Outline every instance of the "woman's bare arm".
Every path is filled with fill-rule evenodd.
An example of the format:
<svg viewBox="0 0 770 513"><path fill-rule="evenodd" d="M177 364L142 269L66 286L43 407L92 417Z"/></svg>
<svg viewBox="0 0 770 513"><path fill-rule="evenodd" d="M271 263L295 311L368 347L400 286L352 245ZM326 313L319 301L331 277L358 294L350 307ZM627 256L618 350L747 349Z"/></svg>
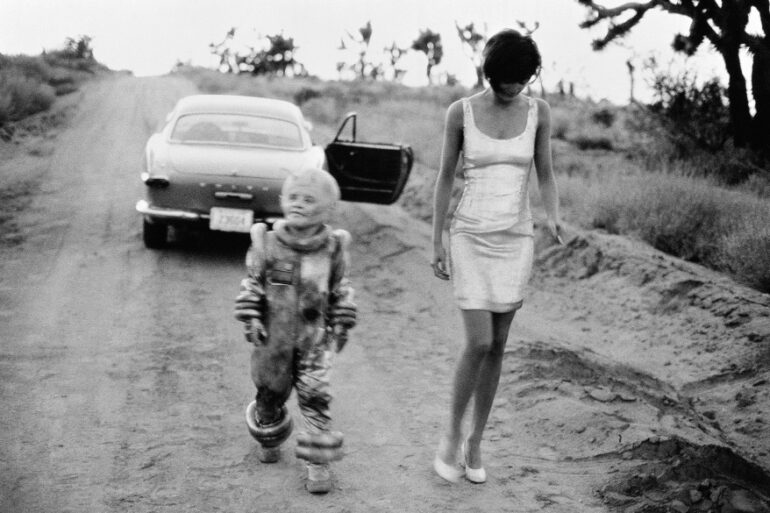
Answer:
<svg viewBox="0 0 770 513"><path fill-rule="evenodd" d="M548 220L549 229L556 238L558 234L558 227L560 223L558 191L552 164L551 135L551 115L548 103L538 98L538 124L535 143L535 163L539 187L544 207Z"/></svg>
<svg viewBox="0 0 770 513"><path fill-rule="evenodd" d="M461 101L455 101L448 109L446 114L441 159L440 166L435 186L433 208L433 242L434 252L433 263L434 271L439 278L448 279L445 264L445 253L443 247L443 230L451 196L455 176L455 172L462 146L463 134L463 109Z"/></svg>

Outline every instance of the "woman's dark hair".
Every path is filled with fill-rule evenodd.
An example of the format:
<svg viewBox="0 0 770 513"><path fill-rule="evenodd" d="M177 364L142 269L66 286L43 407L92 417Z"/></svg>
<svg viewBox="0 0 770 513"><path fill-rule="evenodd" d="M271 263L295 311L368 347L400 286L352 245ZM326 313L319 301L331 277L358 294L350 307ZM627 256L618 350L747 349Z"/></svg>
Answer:
<svg viewBox="0 0 770 513"><path fill-rule="evenodd" d="M524 35L513 29L504 29L491 37L487 42L483 51L483 71L493 90L497 90L501 83L518 83L527 82L534 76L540 72L541 64L541 57L536 44L532 38Z"/></svg>

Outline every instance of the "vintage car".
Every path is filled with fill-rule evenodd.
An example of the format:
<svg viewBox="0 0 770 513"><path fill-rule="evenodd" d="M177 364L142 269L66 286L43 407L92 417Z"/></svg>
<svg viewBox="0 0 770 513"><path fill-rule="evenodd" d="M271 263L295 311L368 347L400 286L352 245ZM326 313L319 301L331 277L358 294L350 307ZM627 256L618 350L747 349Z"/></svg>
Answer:
<svg viewBox="0 0 770 513"><path fill-rule="evenodd" d="M315 144L311 139L310 126L296 105L283 100L233 95L193 95L182 98L168 115L161 129L150 137L146 145L142 180L146 186L145 197L137 202L136 209L143 217L143 241L148 248L162 248L167 242L169 226L185 226L232 232L248 232L254 222L261 221L271 223L282 215L279 198L282 183L289 173L306 166L319 166L328 170L338 181L344 201L391 204L397 200L403 190L413 164L413 153L408 145L356 142L356 113L350 113L343 120L333 141L324 148Z"/></svg>

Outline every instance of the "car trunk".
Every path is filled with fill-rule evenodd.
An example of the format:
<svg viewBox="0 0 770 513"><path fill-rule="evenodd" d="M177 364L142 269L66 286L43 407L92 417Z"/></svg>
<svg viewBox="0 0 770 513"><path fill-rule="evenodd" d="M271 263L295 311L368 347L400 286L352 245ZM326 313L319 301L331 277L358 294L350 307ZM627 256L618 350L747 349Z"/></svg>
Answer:
<svg viewBox="0 0 770 513"><path fill-rule="evenodd" d="M171 144L169 149L168 156L170 167L179 173L198 175L214 175L218 176L260 178L270 180L283 180L289 172L297 169L307 160L307 152L276 149L263 147L233 146L222 147L210 145L175 145Z"/></svg>
<svg viewBox="0 0 770 513"><path fill-rule="evenodd" d="M172 147L168 155L170 167L174 171L170 176L169 187L147 189L148 199L155 207L178 208L206 215L212 207L221 207L253 210L257 218L281 215L279 196L283 181L290 172L300 168L307 162L308 152L279 150L260 148L220 148L213 146L186 146L178 148Z"/></svg>

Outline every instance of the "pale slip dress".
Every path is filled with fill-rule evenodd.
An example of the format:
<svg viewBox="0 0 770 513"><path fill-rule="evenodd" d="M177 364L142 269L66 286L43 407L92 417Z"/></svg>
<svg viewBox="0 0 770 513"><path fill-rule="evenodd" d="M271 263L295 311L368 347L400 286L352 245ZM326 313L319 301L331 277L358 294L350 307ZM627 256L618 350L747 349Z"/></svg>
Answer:
<svg viewBox="0 0 770 513"><path fill-rule="evenodd" d="M509 139L496 139L485 134L476 127L470 100L463 98L463 162L464 188L450 225L450 251L449 260L455 300L460 309L476 309L497 312L508 312L521 306L532 269L534 254L533 222L529 202L528 185L533 163L537 122L537 102L532 98L527 98L528 108L526 124L522 133Z"/></svg>

